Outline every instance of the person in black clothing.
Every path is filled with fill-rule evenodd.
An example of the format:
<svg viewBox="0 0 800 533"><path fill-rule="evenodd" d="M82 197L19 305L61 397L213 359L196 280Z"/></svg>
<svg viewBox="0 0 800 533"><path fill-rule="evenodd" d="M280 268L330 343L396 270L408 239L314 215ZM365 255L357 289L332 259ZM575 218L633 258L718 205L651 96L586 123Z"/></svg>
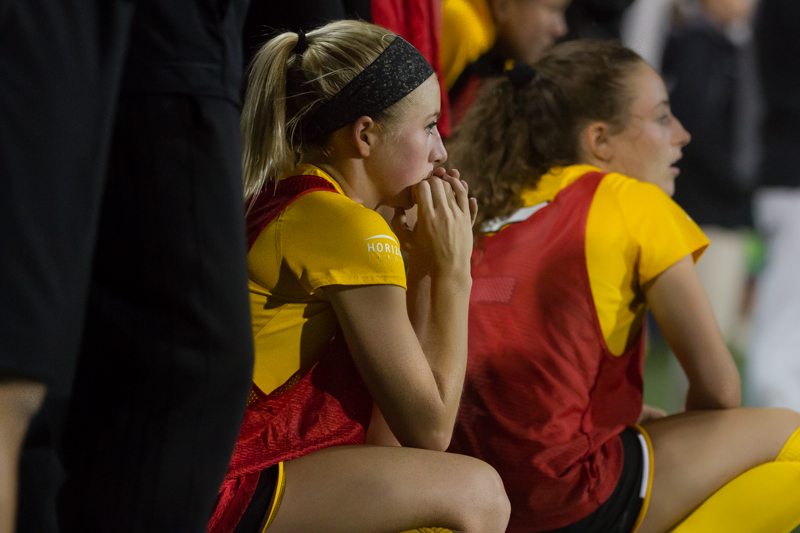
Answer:
<svg viewBox="0 0 800 533"><path fill-rule="evenodd" d="M800 320L800 280L797 267L800 256L800 92L800 71L797 67L797 59L800 55L800 3L795 0L763 0L756 24L756 44L766 105L763 130L763 162L760 169L760 188L756 193L754 208L756 227L765 235L767 243L767 262L757 286L751 346L748 360L751 392L754 401L759 405L800 408L800 329L796 326Z"/></svg>
<svg viewBox="0 0 800 533"><path fill-rule="evenodd" d="M727 342L733 343L741 317L748 277L746 255L747 229L752 226L750 206L759 156L758 126L761 101L756 81L757 71L749 26L750 15L754 1L702 1L698 13L675 27L668 40L662 64L673 110L692 134L693 142L683 149L683 159L677 163L681 174L674 198L703 229L712 242L702 264L698 266L698 274L712 303L719 326Z"/></svg>
<svg viewBox="0 0 800 533"><path fill-rule="evenodd" d="M623 15L634 0L573 0L565 15L569 31L563 40L570 40L583 38L600 39L619 39Z"/></svg>
<svg viewBox="0 0 800 533"><path fill-rule="evenodd" d="M250 386L252 351L247 290L239 138L242 24L247 0L223 0L174 3L160 0L69 2L50 0L0 0L0 168L4 191L0 196L0 434L0 460L6 469L0 476L8 491L0 496L0 532L13 531L13 475L15 457L24 429L47 389L48 405L32 430L23 459L23 502L18 531L45 531L55 527L53 495L60 481L52 446L59 447L66 478L58 499L59 529L64 532L202 532L205 528L239 428Z"/></svg>

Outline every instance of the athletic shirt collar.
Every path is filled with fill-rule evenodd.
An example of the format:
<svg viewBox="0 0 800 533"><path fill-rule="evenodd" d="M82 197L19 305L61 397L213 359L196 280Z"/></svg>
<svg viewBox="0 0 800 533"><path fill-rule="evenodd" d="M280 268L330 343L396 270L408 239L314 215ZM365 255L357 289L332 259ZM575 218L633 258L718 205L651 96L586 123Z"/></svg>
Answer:
<svg viewBox="0 0 800 533"><path fill-rule="evenodd" d="M346 195L338 183L332 177L319 167L311 164L298 164L295 168L279 177L279 181L294 176L303 175L320 177L331 183L340 194Z"/></svg>
<svg viewBox="0 0 800 533"><path fill-rule="evenodd" d="M563 167L554 167L541 177L536 187L523 189L521 193L522 207L529 207L537 205L544 202L552 201L555 196L562 190L576 181L588 172L600 172L600 169L592 165L582 164Z"/></svg>

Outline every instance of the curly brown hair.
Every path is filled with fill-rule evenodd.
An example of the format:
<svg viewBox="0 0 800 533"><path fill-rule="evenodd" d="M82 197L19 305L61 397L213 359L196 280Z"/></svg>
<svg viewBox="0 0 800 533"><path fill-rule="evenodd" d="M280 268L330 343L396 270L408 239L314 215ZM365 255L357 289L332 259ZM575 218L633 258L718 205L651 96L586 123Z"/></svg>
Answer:
<svg viewBox="0 0 800 533"><path fill-rule="evenodd" d="M533 66L532 79L524 84L505 76L485 80L473 104L448 141L448 168L458 168L478 201L479 213L475 226L477 234L484 221L509 215L521 206L520 192L525 188L535 186L542 175L552 168L578 163L581 157L579 131L590 122L599 121L609 124L614 132L623 130L630 118L629 109L635 96L627 83L628 76L645 61L637 54L616 41L578 40L559 44Z"/></svg>

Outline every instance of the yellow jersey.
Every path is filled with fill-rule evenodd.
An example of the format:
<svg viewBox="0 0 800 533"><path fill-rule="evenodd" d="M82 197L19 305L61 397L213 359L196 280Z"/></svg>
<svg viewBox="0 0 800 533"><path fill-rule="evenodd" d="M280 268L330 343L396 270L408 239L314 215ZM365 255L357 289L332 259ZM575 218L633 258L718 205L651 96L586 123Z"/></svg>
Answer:
<svg viewBox="0 0 800 533"><path fill-rule="evenodd" d="M302 376L319 360L338 328L338 321L330 303L321 288L331 285L359 285L388 284L406 287L405 270L397 238L380 215L348 198L335 180L317 166L302 164L279 179L300 175L318 176L330 182L340 194L329 191L317 191L306 194L295 201L261 232L248 254L250 300L255 352L253 381L266 395L287 383L296 375Z"/></svg>

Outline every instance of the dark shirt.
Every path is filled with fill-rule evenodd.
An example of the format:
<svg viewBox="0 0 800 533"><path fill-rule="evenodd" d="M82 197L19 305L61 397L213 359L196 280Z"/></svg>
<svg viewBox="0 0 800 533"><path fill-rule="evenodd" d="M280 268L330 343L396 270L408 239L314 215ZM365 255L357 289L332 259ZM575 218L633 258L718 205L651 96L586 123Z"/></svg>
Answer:
<svg viewBox="0 0 800 533"><path fill-rule="evenodd" d="M227 98L236 103L240 103L240 85L242 76L241 33L249 0L172 1L138 0L136 5L122 87L123 94L191 94Z"/></svg>
<svg viewBox="0 0 800 533"><path fill-rule="evenodd" d="M761 72L761 78L766 104L766 115L762 131L764 146L760 184L766 186L777 186L800 187L800 0L763 0L756 25L756 42Z"/></svg>
<svg viewBox="0 0 800 533"><path fill-rule="evenodd" d="M632 4L634 0L573 0L567 10L565 16L569 30L563 41L581 38L606 39L620 39L620 29L623 16L628 7Z"/></svg>
<svg viewBox="0 0 800 533"><path fill-rule="evenodd" d="M732 228L751 225L750 200L752 183L736 179L734 164L735 103L738 71L737 66L738 49L726 36L699 16L673 31L668 40L663 61L663 73L669 92L672 111L692 136L691 142L683 148L683 159L676 164L682 171L677 180L674 198L699 225L709 224Z"/></svg>

